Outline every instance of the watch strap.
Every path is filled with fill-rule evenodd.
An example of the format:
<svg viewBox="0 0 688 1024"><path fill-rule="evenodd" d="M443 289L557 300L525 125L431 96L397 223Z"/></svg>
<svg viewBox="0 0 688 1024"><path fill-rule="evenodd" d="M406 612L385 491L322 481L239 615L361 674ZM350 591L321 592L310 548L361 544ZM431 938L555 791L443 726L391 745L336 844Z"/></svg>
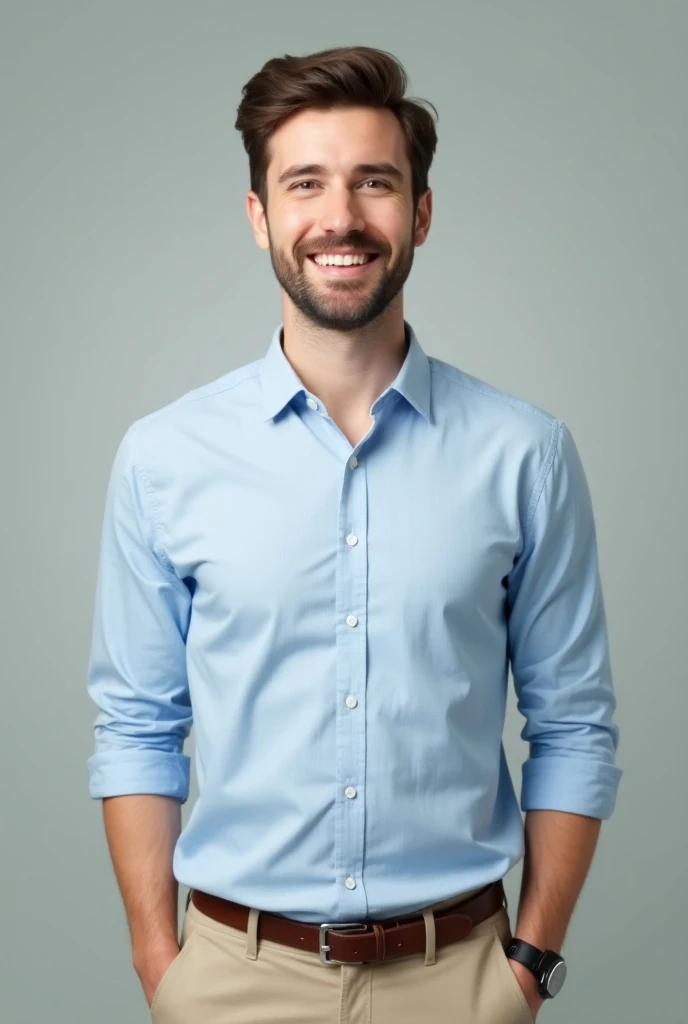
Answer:
<svg viewBox="0 0 688 1024"><path fill-rule="evenodd" d="M513 938L506 950L507 957L515 960L529 969L537 979L539 992L543 998L553 998L558 992L563 984L566 974L566 965L563 957L559 954L552 950L541 950L523 939Z"/></svg>

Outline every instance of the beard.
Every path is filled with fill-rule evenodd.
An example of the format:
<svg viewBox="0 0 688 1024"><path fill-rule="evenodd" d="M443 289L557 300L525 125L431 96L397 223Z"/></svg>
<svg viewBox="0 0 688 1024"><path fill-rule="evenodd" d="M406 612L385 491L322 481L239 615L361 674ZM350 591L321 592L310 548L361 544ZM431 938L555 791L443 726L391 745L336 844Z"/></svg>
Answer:
<svg viewBox="0 0 688 1024"><path fill-rule="evenodd" d="M377 252L376 267L371 273L372 280L323 279L319 282L307 270L305 262L308 258L305 252L314 250L317 239L296 247L293 263L284 252L274 245L268 224L271 263L277 280L298 310L311 322L321 328L345 332L358 330L380 317L402 288L409 275L413 263L414 249L412 234L407 240L394 263L389 263L389 247L381 248L379 244L359 234L347 236L336 241L330 236L321 251L333 251L339 246Z"/></svg>

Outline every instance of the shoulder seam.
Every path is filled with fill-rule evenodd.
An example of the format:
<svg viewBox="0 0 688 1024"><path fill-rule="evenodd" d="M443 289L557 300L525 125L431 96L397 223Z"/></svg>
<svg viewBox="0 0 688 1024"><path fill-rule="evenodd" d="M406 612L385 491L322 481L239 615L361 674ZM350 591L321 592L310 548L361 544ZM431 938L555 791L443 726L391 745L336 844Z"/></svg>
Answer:
<svg viewBox="0 0 688 1024"><path fill-rule="evenodd" d="M149 500L150 509L156 540L156 553L168 571L172 573L175 579L179 578L166 552L162 538L163 527L159 504L156 499L152 483L145 467L139 457L135 457L133 463L134 470L140 477ZM136 449L135 456L139 454L136 433L138 423L134 423L130 430L130 434L132 442L132 449Z"/></svg>
<svg viewBox="0 0 688 1024"><path fill-rule="evenodd" d="M170 409L177 405L188 404L218 395L233 389L248 380L259 375L260 371L258 368L255 372L248 374L237 381L230 383L223 387L208 391L202 394L195 394L191 391L187 396L182 396L158 411L162 412L166 409ZM212 385L205 385L204 387L212 387ZM155 415L155 412L150 415Z"/></svg>
<svg viewBox="0 0 688 1024"><path fill-rule="evenodd" d="M524 548L527 543L537 507L539 503L547 479L552 469L556 452L564 425L563 421L555 418L552 428L552 432L548 449L533 487L524 529Z"/></svg>
<svg viewBox="0 0 688 1024"><path fill-rule="evenodd" d="M502 402L515 408L519 408L530 413L550 425L553 418L545 414L523 399L503 393L495 394L487 391L464 380L457 380L449 376L436 368L433 357L429 357L431 364L431 372L446 379L457 387L461 387L474 393Z"/></svg>

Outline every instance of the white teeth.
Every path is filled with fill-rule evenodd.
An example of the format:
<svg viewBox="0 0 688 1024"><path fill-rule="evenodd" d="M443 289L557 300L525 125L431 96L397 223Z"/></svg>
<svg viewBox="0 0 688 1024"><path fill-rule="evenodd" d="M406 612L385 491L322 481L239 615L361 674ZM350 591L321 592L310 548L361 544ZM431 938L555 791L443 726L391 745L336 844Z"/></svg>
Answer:
<svg viewBox="0 0 688 1024"><path fill-rule="evenodd" d="M361 265L368 261L370 255L366 254L355 255L349 254L345 255L337 254L330 255L324 254L318 254L313 257L315 262L322 266L331 265L343 266L356 265Z"/></svg>

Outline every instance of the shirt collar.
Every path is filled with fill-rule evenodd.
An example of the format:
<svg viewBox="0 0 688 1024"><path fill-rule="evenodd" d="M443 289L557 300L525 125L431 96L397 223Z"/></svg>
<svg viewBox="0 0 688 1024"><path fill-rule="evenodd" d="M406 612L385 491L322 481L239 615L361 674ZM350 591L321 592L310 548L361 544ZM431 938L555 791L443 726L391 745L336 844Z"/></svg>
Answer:
<svg viewBox="0 0 688 1024"><path fill-rule="evenodd" d="M260 366L263 413L264 420L274 417L300 392L306 394L306 388L287 358L282 348L283 322L273 332L271 342ZM420 414L429 420L430 394L430 367L428 358L420 345L413 329L408 322L404 321L409 341L409 347L404 361L396 377L389 387L394 389L408 401Z"/></svg>

